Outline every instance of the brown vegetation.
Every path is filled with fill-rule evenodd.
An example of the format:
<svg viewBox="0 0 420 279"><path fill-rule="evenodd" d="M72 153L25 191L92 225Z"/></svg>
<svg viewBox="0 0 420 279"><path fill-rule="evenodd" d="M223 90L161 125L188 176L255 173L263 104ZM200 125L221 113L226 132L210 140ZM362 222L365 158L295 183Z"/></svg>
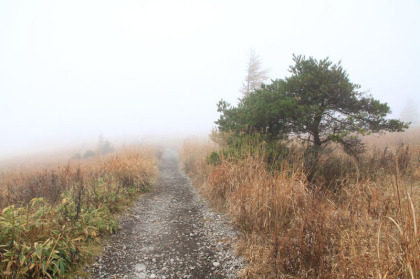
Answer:
<svg viewBox="0 0 420 279"><path fill-rule="evenodd" d="M419 131L409 131L401 135L389 134L379 139L381 143L388 142L386 146L375 143L377 137L367 137L368 151L358 158L350 157L335 147L325 150L314 167L306 165L304 154L297 149L273 171L264 156L252 153L235 160L221 155L219 164L207 165L208 158L215 147L198 141L185 141L181 156L185 170L204 194L218 207L228 212L241 232L241 237L238 243L238 251L250 263L242 272L241 277L251 278L420 278L420 236L419 232L420 192L420 149L418 137L409 135ZM313 168L313 179L308 181L309 168Z"/></svg>
<svg viewBox="0 0 420 279"><path fill-rule="evenodd" d="M77 267L91 259L97 250L102 237L117 230L119 225L115 213L119 212L142 192L150 188L157 173L157 152L150 148L129 147L110 155L83 160L73 160L65 165L44 169L42 167L25 169L25 168L3 171L0 178L1 191L0 236L0 278L18 278L37 277L62 278L75 271Z"/></svg>

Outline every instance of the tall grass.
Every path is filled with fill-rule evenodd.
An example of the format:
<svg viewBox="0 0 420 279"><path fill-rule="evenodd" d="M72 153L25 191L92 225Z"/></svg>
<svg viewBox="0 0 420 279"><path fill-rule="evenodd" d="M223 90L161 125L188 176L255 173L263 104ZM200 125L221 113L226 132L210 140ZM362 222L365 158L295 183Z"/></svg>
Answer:
<svg viewBox="0 0 420 279"><path fill-rule="evenodd" d="M349 157L336 147L325 151L315 165L307 164L302 152L297 149L287 155L287 160L280 160L273 171L272 164L261 154L252 153L235 160L222 156L219 163L213 165L205 164L212 153L211 148L205 143L186 141L180 155L184 163L188 157L188 164L195 167L185 169L207 198L230 214L234 223L242 233L238 243L238 251L250 263L239 276L248 278L420 278L420 238L419 231L420 191L419 175L420 165L420 153L419 142L404 146L397 139L395 144L381 148L368 144L368 152L359 158ZM309 168L315 168L313 179L308 181Z"/></svg>
<svg viewBox="0 0 420 279"><path fill-rule="evenodd" d="M0 214L0 278L63 278L76 271L78 267L92 259L94 253L100 250L99 244L102 237L117 230L119 226L115 213L119 212L142 192L149 190L152 185L157 172L156 163L156 152L150 149L138 148L127 148L114 154L87 160L71 162L64 166L42 170L33 169L24 171L20 170L4 172L1 178L1 202L2 210Z"/></svg>

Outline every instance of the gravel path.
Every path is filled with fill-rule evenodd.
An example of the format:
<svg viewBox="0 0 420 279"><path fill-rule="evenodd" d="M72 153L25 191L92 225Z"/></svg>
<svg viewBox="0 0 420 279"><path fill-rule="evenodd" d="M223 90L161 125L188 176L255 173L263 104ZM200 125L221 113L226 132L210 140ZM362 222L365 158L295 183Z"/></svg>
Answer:
<svg viewBox="0 0 420 279"><path fill-rule="evenodd" d="M156 185L153 191L140 197L135 206L125 215L120 218L121 229L118 233L112 236L103 254L94 265L91 271L92 278L235 278L236 272L242 268L242 261L235 257L232 245L237 235L229 224L225 217L213 211L194 189L190 181L180 170L177 150L165 150L159 168L159 174Z"/></svg>

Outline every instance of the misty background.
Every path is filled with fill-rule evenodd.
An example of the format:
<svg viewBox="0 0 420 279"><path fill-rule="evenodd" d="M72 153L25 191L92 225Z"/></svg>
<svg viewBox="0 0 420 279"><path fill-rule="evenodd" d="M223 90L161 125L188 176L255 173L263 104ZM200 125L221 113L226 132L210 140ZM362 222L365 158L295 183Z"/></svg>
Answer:
<svg viewBox="0 0 420 279"><path fill-rule="evenodd" d="M287 77L293 54L311 56L320 59L328 57L335 63L340 60L350 77L351 82L359 84L376 98L389 104L393 112L391 116L418 123L420 99L419 69L420 61L420 1L413 0L393 1L326 1L299 0L295 1L262 0L256 1L189 1L185 0L123 1L22 1L2 0L0 6L0 159L24 152L97 140L100 134L114 143L126 139L142 140L148 137L167 137L185 135L207 135L218 118L216 103L222 98L234 104L241 96L239 90L244 79L251 48L258 54L265 68L270 68L269 77L273 79Z"/></svg>

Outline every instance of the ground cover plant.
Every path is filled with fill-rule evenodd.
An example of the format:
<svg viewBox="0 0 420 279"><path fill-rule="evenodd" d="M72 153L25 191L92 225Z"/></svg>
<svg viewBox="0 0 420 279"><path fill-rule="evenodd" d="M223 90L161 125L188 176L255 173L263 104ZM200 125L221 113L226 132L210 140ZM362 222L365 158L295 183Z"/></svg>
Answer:
<svg viewBox="0 0 420 279"><path fill-rule="evenodd" d="M65 165L43 169L19 169L3 171L0 177L1 192L0 235L0 278L64 278L75 272L101 250L99 241L108 234L115 232L119 227L117 214L141 193L150 190L157 172L157 152L151 148L127 147L110 154L83 160L73 160Z"/></svg>
<svg viewBox="0 0 420 279"><path fill-rule="evenodd" d="M316 163L316 172L310 171L311 165L305 162L305 146L295 147L288 153L281 149L281 160L267 161L267 153L254 152L264 147L267 143L255 141L255 136L245 138L242 150L235 153L226 151L227 146L193 140L185 141L181 154L184 169L203 194L218 207L228 213L241 234L238 244L238 252L250 263L239 276L246 278L417 278L420 274L420 239L418 222L420 209L420 143L417 137L409 134L418 134L419 129L400 134L388 134L381 138L381 145L376 144L378 139L372 136L363 138L367 151L356 159L348 154L338 145L323 151ZM308 181L308 173L313 173L312 181ZM259 145L252 148L249 143Z"/></svg>

